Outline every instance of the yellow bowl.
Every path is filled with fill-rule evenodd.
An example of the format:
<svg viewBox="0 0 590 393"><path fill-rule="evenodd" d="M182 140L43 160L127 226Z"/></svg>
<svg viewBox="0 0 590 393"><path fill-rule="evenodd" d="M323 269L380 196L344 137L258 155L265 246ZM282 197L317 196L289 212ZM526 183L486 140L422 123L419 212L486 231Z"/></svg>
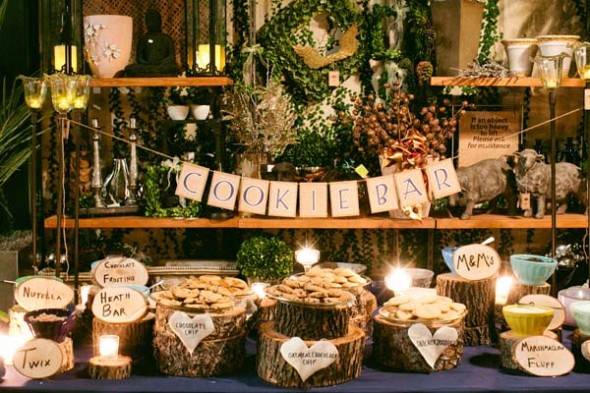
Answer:
<svg viewBox="0 0 590 393"><path fill-rule="evenodd" d="M502 310L504 317L509 327L516 335L525 336L542 335L550 323L553 317L554 311L552 308L543 306L519 305L505 305Z"/></svg>

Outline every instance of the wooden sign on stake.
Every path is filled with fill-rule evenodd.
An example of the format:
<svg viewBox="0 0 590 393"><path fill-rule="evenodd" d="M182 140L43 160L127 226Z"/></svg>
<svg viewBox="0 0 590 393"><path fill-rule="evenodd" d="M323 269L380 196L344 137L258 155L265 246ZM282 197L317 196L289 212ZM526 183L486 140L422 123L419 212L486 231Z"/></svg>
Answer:
<svg viewBox="0 0 590 393"><path fill-rule="evenodd" d="M501 259L496 251L492 248L488 246L479 244L473 244L458 248L454 253L453 258L453 263L458 275L468 280L472 281L485 279L491 277L497 273L501 264Z"/></svg>

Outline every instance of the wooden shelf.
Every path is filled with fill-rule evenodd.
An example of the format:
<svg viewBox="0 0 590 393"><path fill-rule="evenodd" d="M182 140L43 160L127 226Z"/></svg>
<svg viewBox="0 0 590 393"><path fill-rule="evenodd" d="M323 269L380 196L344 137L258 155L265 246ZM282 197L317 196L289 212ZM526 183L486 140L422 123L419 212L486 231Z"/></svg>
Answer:
<svg viewBox="0 0 590 393"><path fill-rule="evenodd" d="M451 77L437 76L431 78L431 86L463 86L486 87L543 87L540 78L526 77L496 78L482 78L460 77ZM567 78L562 80L561 87L568 87L581 88L585 87L585 80L578 78Z"/></svg>
<svg viewBox="0 0 590 393"><path fill-rule="evenodd" d="M233 81L227 77L220 77L213 76L209 77L148 77L126 78L99 78L91 79L91 87L166 87L183 86L206 87L214 87L229 86L233 84Z"/></svg>
<svg viewBox="0 0 590 393"><path fill-rule="evenodd" d="M520 216L510 216L486 214L472 216L470 220L462 220L458 218L426 218L421 221L392 219L385 217L327 218L254 218L235 217L224 220L217 220L205 218L190 219L158 218L135 216L128 216L81 218L79 222L79 228L83 229L100 228L228 228L251 229L551 229L551 218L549 214L542 219L528 218ZM578 228L582 229L587 227L586 214L565 214L557 216L557 228ZM56 215L45 219L45 228L51 229L57 226ZM74 228L74 220L67 217L64 221L64 228Z"/></svg>

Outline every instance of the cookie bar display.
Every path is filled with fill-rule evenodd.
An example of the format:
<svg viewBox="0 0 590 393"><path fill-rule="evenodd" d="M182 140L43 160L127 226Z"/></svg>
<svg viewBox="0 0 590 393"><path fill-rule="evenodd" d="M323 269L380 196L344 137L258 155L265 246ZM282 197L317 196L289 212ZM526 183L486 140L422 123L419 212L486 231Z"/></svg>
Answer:
<svg viewBox="0 0 590 393"><path fill-rule="evenodd" d="M249 294L248 286L244 281L230 277L221 277L213 275L205 275L195 278L189 279L165 291L152 294L156 304L153 346L154 346L154 356L160 372L170 375L193 377L205 377L233 373L241 368L245 356L246 318L246 310L240 303L238 298ZM186 345L197 337L201 340L193 347ZM202 337L204 326L209 326L203 339Z"/></svg>
<svg viewBox="0 0 590 393"><path fill-rule="evenodd" d="M466 305L455 302L450 298L433 294L420 296L402 295L393 297L384 304L374 319L373 351L371 356L377 365L386 369L410 372L422 372L441 371L454 368L460 363L463 353L463 344L464 320L467 313ZM429 359L427 347L432 340L444 341L448 339L448 344L437 359ZM441 327L447 327L446 332L450 331L453 339L440 337L438 332ZM422 338L415 338L416 332L423 334Z"/></svg>

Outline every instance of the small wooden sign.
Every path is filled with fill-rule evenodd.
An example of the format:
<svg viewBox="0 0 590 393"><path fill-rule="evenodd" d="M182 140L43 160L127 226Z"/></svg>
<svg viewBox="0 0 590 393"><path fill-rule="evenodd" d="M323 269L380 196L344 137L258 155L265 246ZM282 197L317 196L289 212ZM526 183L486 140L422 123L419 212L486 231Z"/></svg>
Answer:
<svg viewBox="0 0 590 393"><path fill-rule="evenodd" d="M497 158L503 155L510 155L519 150L519 133L521 126L518 113L514 111L469 111L462 116L459 125L459 167L467 166L488 158Z"/></svg>
<svg viewBox="0 0 590 393"><path fill-rule="evenodd" d="M15 292L15 300L19 305L28 311L50 308L64 308L74 300L74 291L67 285L62 282L51 277L32 276L17 285Z"/></svg>
<svg viewBox="0 0 590 393"><path fill-rule="evenodd" d="M553 330L558 329L564 324L566 316L565 309L563 305L560 301L553 297L548 295L540 294L530 294L532 295L527 295L521 298L518 303L525 305L534 305L550 307L554 310L554 315L552 320L548 326L546 330Z"/></svg>
<svg viewBox="0 0 590 393"><path fill-rule="evenodd" d="M304 382L318 371L329 366L337 360L339 356L338 350L334 344L327 340L316 341L312 346L308 348L305 342L299 337L294 337L280 345L280 351L281 355L285 361L293 367L298 373L302 381Z"/></svg>
<svg viewBox="0 0 590 393"><path fill-rule="evenodd" d="M133 322L144 316L147 311L147 305L146 298L139 292L133 289L125 287L105 287L96 294L93 301L91 309L95 317L107 323L124 323Z"/></svg>
<svg viewBox="0 0 590 393"><path fill-rule="evenodd" d="M454 344L458 338L458 333L456 329L446 326L440 327L433 335L427 326L421 323L415 323L408 330L408 336L429 366L434 369L437 361L447 347Z"/></svg>
<svg viewBox="0 0 590 393"><path fill-rule="evenodd" d="M537 376L551 376L553 377L567 374L574 368L575 362L573 354L562 344L555 340L545 336L530 336L518 341L514 348L513 356L517 364L525 371L530 374Z"/></svg>
<svg viewBox="0 0 590 393"><path fill-rule="evenodd" d="M473 244L458 248L454 253L453 258L454 267L458 275L468 280L474 281L489 278L497 273L501 264L501 259L497 252L492 248L488 246L479 244Z"/></svg>
<svg viewBox="0 0 590 393"><path fill-rule="evenodd" d="M63 360L63 355L58 343L48 339L40 338L36 338L28 341L15 352L13 359L13 365L17 372L26 377L34 379L39 379L48 378L54 375L61 369Z"/></svg>
<svg viewBox="0 0 590 393"><path fill-rule="evenodd" d="M132 258L122 257L110 257L112 258L107 258L98 263L94 270L94 277L97 283L102 287L129 285L146 285L149 280L149 274L144 264Z"/></svg>
<svg viewBox="0 0 590 393"><path fill-rule="evenodd" d="M170 327L182 342L191 355L202 340L211 334L215 332L215 327L211 316L207 314L202 314L191 317L187 314L180 311L175 311L170 317L168 323Z"/></svg>

